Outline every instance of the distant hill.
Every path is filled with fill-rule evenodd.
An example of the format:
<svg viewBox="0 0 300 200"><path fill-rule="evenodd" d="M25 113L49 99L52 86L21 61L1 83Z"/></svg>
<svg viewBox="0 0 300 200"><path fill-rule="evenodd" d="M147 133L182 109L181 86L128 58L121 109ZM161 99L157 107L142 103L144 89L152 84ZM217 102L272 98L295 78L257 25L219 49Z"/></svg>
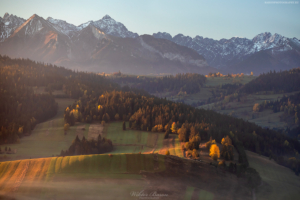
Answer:
<svg viewBox="0 0 300 200"><path fill-rule="evenodd" d="M297 69L292 69L288 71L284 71L278 72L271 71L265 74L260 75L259 77L253 80L243 86L240 91L242 92L249 93L253 93L266 91L281 92L288 92L299 91L300 89L300 68L295 68Z"/></svg>

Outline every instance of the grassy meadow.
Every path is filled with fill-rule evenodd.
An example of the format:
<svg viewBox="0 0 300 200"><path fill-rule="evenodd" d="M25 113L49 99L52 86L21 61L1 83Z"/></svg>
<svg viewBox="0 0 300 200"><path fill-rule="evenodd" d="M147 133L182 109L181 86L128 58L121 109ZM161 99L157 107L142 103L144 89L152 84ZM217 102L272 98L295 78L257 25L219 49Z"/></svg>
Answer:
<svg viewBox="0 0 300 200"><path fill-rule="evenodd" d="M31 159L2 162L0 164L0 196L12 196L16 198L27 199L78 199L83 198L94 199L98 196L110 199L133 199L129 192L136 191L141 191L147 185L139 171L156 172L165 171L164 156L153 154L116 154L112 156L108 155L94 155L74 156Z"/></svg>
<svg viewBox="0 0 300 200"><path fill-rule="evenodd" d="M65 150L68 149L77 134L81 140L83 136L87 139L90 135L95 133L99 128L101 131L101 135L112 140L114 146L114 150L108 154L131 153L156 153L165 154L165 151L169 149L171 155L175 155L183 158L183 155L177 135L172 134L172 139L164 144L164 133L141 131L128 129L125 131L122 130L122 122L107 123L104 128L99 124L93 124L77 123L68 130L66 136L64 133L64 119L63 117L65 108L75 101L72 99L67 99L60 98L56 99L59 107L57 115L55 117L37 125L30 136L26 136L20 139L20 143L17 144L1 145L1 148L9 147L13 150L17 150L15 154L4 155L0 155L2 160L14 160L35 158L52 157L60 154L61 150Z"/></svg>
<svg viewBox="0 0 300 200"><path fill-rule="evenodd" d="M169 100L174 101L183 101L187 104L191 104L199 102L207 101L212 95L211 90L224 84L236 84L240 83L241 84L245 84L256 78L255 76L244 76L242 77L207 77L206 83L204 85L201 89L200 92L193 94L184 94L186 95L181 94L181 95L165 93L165 94ZM163 97L165 97L161 94L157 96Z"/></svg>
<svg viewBox="0 0 300 200"><path fill-rule="evenodd" d="M299 199L300 193L300 177L295 175L293 171L287 168L277 164L274 160L269 160L267 157L258 155L258 154L248 151L246 151L248 158L249 163L251 167L255 168L259 173L262 178L262 184L258 188L256 192L256 196L258 200L270 200L268 199L277 200L282 200L284 199L295 200Z"/></svg>

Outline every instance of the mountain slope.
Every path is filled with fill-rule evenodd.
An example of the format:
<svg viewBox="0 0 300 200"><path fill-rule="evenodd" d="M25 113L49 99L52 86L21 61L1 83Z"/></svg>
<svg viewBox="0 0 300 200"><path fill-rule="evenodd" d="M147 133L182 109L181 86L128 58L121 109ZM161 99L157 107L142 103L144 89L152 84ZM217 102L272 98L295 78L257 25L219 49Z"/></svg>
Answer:
<svg viewBox="0 0 300 200"><path fill-rule="evenodd" d="M249 74L253 71L260 74L267 72L271 70L279 71L282 70L290 69L289 65L286 64L278 59L272 55L272 51L270 50L264 50L255 53L246 58L240 62L232 66L231 66L230 70L234 72L241 73L245 73Z"/></svg>
<svg viewBox="0 0 300 200"><path fill-rule="evenodd" d="M198 36L193 38L179 34L173 37L169 34L164 32L164 33L159 32L153 34L154 37L167 39L181 45L189 47L195 50L207 60L208 64L214 67L231 71L233 70L235 72L237 65L242 65L242 61L247 58L251 55L264 50L272 50L272 57L277 60L283 63L282 65L277 67L278 68L287 69L299 66L300 54L300 41L296 38L287 38L276 33L272 35L272 34L268 32L262 33L256 36L252 40L245 38L241 38L235 37L228 39L215 40ZM272 66L267 67L263 67L266 71L273 70ZM253 71L257 74L262 72L254 69ZM254 63L257 61L253 61Z"/></svg>
<svg viewBox="0 0 300 200"><path fill-rule="evenodd" d="M67 59L69 42L69 38L64 34L56 30L53 25L37 15L34 15L16 29L10 37L0 44L0 54L6 54L13 57L22 57L29 58L40 61L49 62L54 62L61 59Z"/></svg>
<svg viewBox="0 0 300 200"><path fill-rule="evenodd" d="M91 22L79 28L71 25L64 21L51 19L45 20L37 15L34 15L16 29L10 37L0 44L0 54L5 54L14 57L22 57L56 64L66 66L72 69L79 69L85 71L103 72L108 73L119 71L131 74L157 74L162 73L171 74L191 72L204 74L217 71L213 68L209 67L205 59L192 49L179 45L167 40L155 38L149 35L126 37L117 37L112 35L115 29L106 29L111 26L104 26L103 23L112 24L107 22L113 20L107 16L97 22ZM95 26L95 24L102 27L108 31L111 30L110 34Z"/></svg>
<svg viewBox="0 0 300 200"><path fill-rule="evenodd" d="M5 13L5 14L2 19L0 16L0 42L4 41L6 39L20 26L26 21L25 19L17 17L17 16L11 14Z"/></svg>
<svg viewBox="0 0 300 200"><path fill-rule="evenodd" d="M62 20L54 19L50 17L48 17L47 20L49 22L59 31L69 36L69 37L73 37L76 33L77 31L81 30L81 28Z"/></svg>
<svg viewBox="0 0 300 200"><path fill-rule="evenodd" d="M48 21L54 25L57 30L59 30L70 37L72 37L78 34L78 32L85 28L89 25L92 25L109 35L125 38L133 38L138 37L138 34L132 32L127 29L122 23L118 22L113 19L108 15L105 15L102 19L95 21L89 21L78 26L68 23L65 21L48 17L47 20Z"/></svg>
<svg viewBox="0 0 300 200"><path fill-rule="evenodd" d="M187 72L207 73L216 70L208 66L204 58L191 49L176 44L167 40L157 39L149 35L145 35L134 38L124 38L111 36L106 34L101 30L90 24L80 31L77 36L72 39L71 54L72 62L60 63L66 66L76 65L79 68L90 71L96 71L109 73L121 70L120 71L124 73L137 74L153 74L166 73L171 74Z"/></svg>

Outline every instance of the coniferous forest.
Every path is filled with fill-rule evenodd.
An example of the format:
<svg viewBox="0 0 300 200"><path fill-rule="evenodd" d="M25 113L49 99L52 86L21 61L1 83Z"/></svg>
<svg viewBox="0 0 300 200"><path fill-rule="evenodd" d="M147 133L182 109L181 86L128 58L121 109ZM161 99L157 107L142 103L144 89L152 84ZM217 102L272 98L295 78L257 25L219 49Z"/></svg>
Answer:
<svg viewBox="0 0 300 200"><path fill-rule="evenodd" d="M57 109L57 105L51 92L55 89L63 89L67 97L74 98L78 98L84 95L88 95L93 93L99 95L106 91L110 91L121 88L117 84L113 83L101 76L93 74L81 72L80 73L60 67L49 64L39 63L26 59L12 59L6 56L0 56L0 94L1 98L0 113L0 143L12 143L16 142L25 134L29 134L36 124L55 116ZM49 92L48 94L34 94L33 89L35 86L41 87L45 87L45 90Z"/></svg>
<svg viewBox="0 0 300 200"><path fill-rule="evenodd" d="M181 141L194 143L198 135L202 140L207 140L211 137L218 142L227 135L232 138L233 144L238 150L242 148L270 157L285 165L289 162L295 162L285 159L295 156L295 151L300 152L300 145L298 141L280 133L272 130L264 129L252 123L229 116L223 115L209 110L199 109L180 103L176 103L162 99L152 97L148 97L130 92L122 92L114 91L100 96L84 96L78 101L66 109L65 116L65 120L71 123L71 120L79 121L92 122L93 120L110 122L120 119L129 120L130 128L139 130L150 131L169 131L175 122L175 129L174 133L178 134ZM300 166L298 161L295 170L298 172ZM240 150L240 155L246 155ZM290 145L285 145L286 140ZM246 158L240 158L246 162Z"/></svg>
<svg viewBox="0 0 300 200"><path fill-rule="evenodd" d="M109 78L113 81L121 85L129 85L134 88L142 89L150 93L163 92L183 92L189 94L193 94L199 92L206 80L206 77L200 74L192 73L180 74L158 77L135 76L124 75L120 73L117 73L113 76Z"/></svg>
<svg viewBox="0 0 300 200"><path fill-rule="evenodd" d="M275 93L284 92L288 92L299 91L300 89L300 68L297 68L286 71L282 71L278 72L274 71L271 71L265 74L262 74L257 78L253 80L246 84L245 85L240 91L241 92L247 93L266 92L270 91L271 92L277 92Z"/></svg>
<svg viewBox="0 0 300 200"><path fill-rule="evenodd" d="M176 103L151 96L143 90L120 86L101 75L91 73L77 72L49 64L39 63L25 59L11 59L5 56L0 56L1 80L1 130L0 139L2 143L10 143L15 142L25 133L30 133L35 124L54 116L58 108L51 90L62 89L67 96L78 100L65 109L65 121L71 125L78 121L87 123L104 121L108 122L120 120L129 121L131 129L147 131L165 131L167 137L170 132L178 134L180 141L188 143L187 147L192 149L198 145L200 140L209 140L210 136L219 143L225 136L229 136L240 155L240 162L247 165L247 159L243 148L272 158L281 164L290 167L298 174L300 163L295 157L295 153L300 151L299 142L275 131L261 128L253 123L229 116L220 114L210 110L199 109L180 103ZM50 94L34 94L32 87L44 86Z"/></svg>

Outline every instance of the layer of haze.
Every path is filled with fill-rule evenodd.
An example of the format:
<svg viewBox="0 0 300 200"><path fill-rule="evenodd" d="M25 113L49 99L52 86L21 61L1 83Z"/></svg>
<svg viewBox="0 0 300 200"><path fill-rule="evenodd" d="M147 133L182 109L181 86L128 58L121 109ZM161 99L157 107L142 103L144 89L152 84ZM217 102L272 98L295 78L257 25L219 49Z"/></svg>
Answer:
<svg viewBox="0 0 300 200"><path fill-rule="evenodd" d="M50 16L57 19L62 19L77 26L90 20L98 20L107 14L117 21L122 23L131 31L140 34L150 34L158 32L168 32L173 36L179 33L193 37L197 35L215 39L238 37L252 38L259 33L266 32L277 33L289 37L293 37L300 38L300 28L299 24L300 14L300 1L272 1L254 0L250 1L240 0L229 0L225 1L221 0L204 1L200 0L190 0L186 1L180 0L113 0L106 1L94 0L53 0L49 1L33 0L0 0L0 15L3 16L7 12L23 18L28 19L31 15L36 14L45 18Z"/></svg>

